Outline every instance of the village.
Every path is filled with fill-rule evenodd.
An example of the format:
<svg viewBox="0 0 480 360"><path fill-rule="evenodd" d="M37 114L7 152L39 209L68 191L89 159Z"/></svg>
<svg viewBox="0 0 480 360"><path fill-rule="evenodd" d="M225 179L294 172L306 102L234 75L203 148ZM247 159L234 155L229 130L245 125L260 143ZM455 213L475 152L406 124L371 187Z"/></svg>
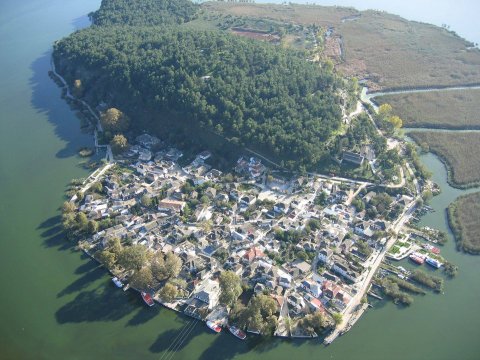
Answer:
<svg viewBox="0 0 480 360"><path fill-rule="evenodd" d="M374 191L371 184L310 175L288 177L265 166L258 157L240 156L232 173L225 174L208 164L213 155L207 150L199 153L189 165L181 167L177 161L184 155L180 150L167 146L159 139L148 134L137 136L134 144L103 175L103 179L93 183L80 198L75 197L78 212L85 214L88 221L89 237L79 243L83 250L105 265L113 273L115 284L125 290L131 287L141 292L143 298L151 306L155 301L207 323L212 330L220 331L222 326L229 326L236 337L245 338L244 331L287 337L314 337L334 331L335 335L349 329L367 307L366 294L373 276L390 248L396 241L396 235L413 212L417 198L405 195L390 196L383 191ZM143 249L140 265L125 265L130 261L122 261L122 250ZM364 157L346 152L343 161L360 162ZM247 313L257 298L263 301L257 312ZM225 272L232 276L222 282Z"/></svg>

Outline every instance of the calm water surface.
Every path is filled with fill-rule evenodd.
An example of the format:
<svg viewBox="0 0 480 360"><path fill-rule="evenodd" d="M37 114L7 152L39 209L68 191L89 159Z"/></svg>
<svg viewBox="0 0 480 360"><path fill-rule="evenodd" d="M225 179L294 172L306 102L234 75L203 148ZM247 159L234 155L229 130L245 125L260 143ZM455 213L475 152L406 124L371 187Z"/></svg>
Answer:
<svg viewBox="0 0 480 360"><path fill-rule="evenodd" d="M453 242L448 243L443 251L452 261L460 265L461 272L457 280L447 282L444 296L430 295L416 298L411 309L399 309L390 303L378 305L367 313L351 331L326 348L314 341L291 341L250 339L243 343L226 334L212 335L202 323L187 329L190 320L159 307L147 310L138 297L115 289L103 270L77 252L63 240L59 231L59 206L63 201L63 192L70 179L87 175L78 165L80 159L75 155L78 148L92 143L91 138L79 131L78 121L60 98L60 91L47 76L52 42L87 24L85 14L99 6L99 0L3 0L0 4L0 76L2 83L0 90L0 281L2 287L0 299L0 359L268 359L456 359L479 359L479 345L480 314L477 309L480 300L479 259L455 252ZM427 216L423 223L446 230L443 208L462 192L449 188L445 181L445 170L437 159L430 155L423 158L445 191L432 202L437 212ZM167 351L174 340L185 338L174 351Z"/></svg>

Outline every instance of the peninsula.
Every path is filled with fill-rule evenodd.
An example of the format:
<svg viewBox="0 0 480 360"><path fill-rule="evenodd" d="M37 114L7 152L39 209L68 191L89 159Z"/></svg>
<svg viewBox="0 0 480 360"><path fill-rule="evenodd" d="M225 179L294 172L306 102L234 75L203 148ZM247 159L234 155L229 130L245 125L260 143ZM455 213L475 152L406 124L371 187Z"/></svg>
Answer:
<svg viewBox="0 0 480 360"><path fill-rule="evenodd" d="M253 20L247 16L217 15L224 4L196 5L188 1L146 0L139 1L103 0L100 10L90 15L94 25L55 43L52 77L65 88L65 97L92 121L98 151L107 151L107 162L86 180L74 182L70 201L63 205L63 226L68 238L78 242L79 247L111 271L116 286L139 291L148 306L156 302L206 323L216 333L225 325L237 337L245 340L245 332L286 337L322 337L327 344L349 329L368 307L368 293L374 298L389 297L398 304L411 305L414 294L425 294L425 288L443 292L443 279L418 270L395 266L393 262L410 257L413 266L428 265L453 277L457 268L441 256L439 246L447 236L434 229L419 229L414 223L429 207L424 204L437 189L420 162L414 146L401 139L402 120L385 104L376 109L372 104L361 100L358 79L341 76L326 53L335 48L330 27L281 22L277 19L264 20L263 28L252 30ZM357 17L351 10L344 10L346 22Z"/></svg>

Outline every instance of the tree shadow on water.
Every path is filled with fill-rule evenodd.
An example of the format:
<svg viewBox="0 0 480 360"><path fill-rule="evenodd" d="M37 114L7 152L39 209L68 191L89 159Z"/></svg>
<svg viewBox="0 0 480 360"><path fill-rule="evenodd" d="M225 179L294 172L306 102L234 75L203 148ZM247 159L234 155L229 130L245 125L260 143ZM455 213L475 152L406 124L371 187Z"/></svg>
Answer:
<svg viewBox="0 0 480 360"><path fill-rule="evenodd" d="M94 290L84 291L79 294L71 301L60 308L55 314L56 319L59 324L104 321L116 321L121 319L128 315L137 308L139 302L129 302L126 294L120 291L112 291L108 287L102 286Z"/></svg>
<svg viewBox="0 0 480 360"><path fill-rule="evenodd" d="M73 242L69 242L66 238L61 225L61 215L57 215L44 220L36 229L41 231L40 235L43 239L43 245L48 248L57 248L57 250L62 251L68 250L72 251L75 249L75 245Z"/></svg>
<svg viewBox="0 0 480 360"><path fill-rule="evenodd" d="M87 261L81 265L75 270L75 274L83 274L91 271L99 267L99 264L95 261L94 261L88 256L84 253L81 254L81 259L84 260L89 260L91 261Z"/></svg>
<svg viewBox="0 0 480 360"><path fill-rule="evenodd" d="M185 317L181 319L183 326L177 330L171 329L160 334L154 343L150 346L149 350L154 353L164 353L163 356L169 357L169 355L180 351L188 345L192 339L205 331L205 328L202 326L203 322L190 318Z"/></svg>
<svg viewBox="0 0 480 360"><path fill-rule="evenodd" d="M54 127L55 135L64 142L64 147L57 152L56 156L59 158L65 158L77 155L78 149L84 146L93 146L93 137L89 134L82 133L80 129L80 122L65 100L61 99L61 90L49 76L48 73L51 69L51 49L31 63L30 67L32 71L32 75L29 81L32 91L31 104L38 112L46 115L48 120Z"/></svg>
<svg viewBox="0 0 480 360"><path fill-rule="evenodd" d="M78 292L87 287L94 282L98 280L105 275L105 270L97 265L97 267L80 277L56 295L60 297L76 292ZM89 263L95 263L92 259Z"/></svg>
<svg viewBox="0 0 480 360"><path fill-rule="evenodd" d="M152 307L150 307L142 306L140 310L135 314L135 316L130 319L126 325L127 326L136 326L144 324L152 319L157 316L160 312L161 307L156 305Z"/></svg>
<svg viewBox="0 0 480 360"><path fill-rule="evenodd" d="M224 333L218 335L214 342L197 358L200 360L224 360L231 359L239 355L254 351L260 353L268 352L283 342L288 341L283 339L271 337L266 337L249 334L246 340L242 341L236 338L228 332L228 329L224 329ZM220 352L219 349L225 349Z"/></svg>

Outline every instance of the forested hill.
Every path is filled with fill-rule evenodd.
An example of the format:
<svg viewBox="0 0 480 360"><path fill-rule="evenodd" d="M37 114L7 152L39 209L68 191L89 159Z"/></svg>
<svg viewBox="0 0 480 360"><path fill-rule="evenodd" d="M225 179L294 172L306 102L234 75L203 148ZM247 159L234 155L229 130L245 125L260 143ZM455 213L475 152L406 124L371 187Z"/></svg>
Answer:
<svg viewBox="0 0 480 360"><path fill-rule="evenodd" d="M188 0L102 0L100 9L95 12L90 13L90 17L95 25L126 25L139 26L148 25L152 26L187 22L193 19L198 9L197 5Z"/></svg>
<svg viewBox="0 0 480 360"><path fill-rule="evenodd" d="M178 26L96 26L76 32L55 44L54 58L59 70L71 85L76 80L81 80L84 95L92 103L105 101L128 114L134 127L141 112L164 114L171 112L180 113L187 119L184 126L189 127L189 121L194 121L203 127L235 142L253 148L283 161L291 167L305 166L310 169L329 153L324 143L341 124L341 114L337 92L341 82L329 69L307 61L304 53L284 49L278 46L233 36L225 32L193 30ZM191 136L201 140L202 134L193 132ZM100 12L109 13L103 6L112 0L103 3ZM162 116L158 116L152 121L163 122ZM134 2L149 3L154 0Z"/></svg>

